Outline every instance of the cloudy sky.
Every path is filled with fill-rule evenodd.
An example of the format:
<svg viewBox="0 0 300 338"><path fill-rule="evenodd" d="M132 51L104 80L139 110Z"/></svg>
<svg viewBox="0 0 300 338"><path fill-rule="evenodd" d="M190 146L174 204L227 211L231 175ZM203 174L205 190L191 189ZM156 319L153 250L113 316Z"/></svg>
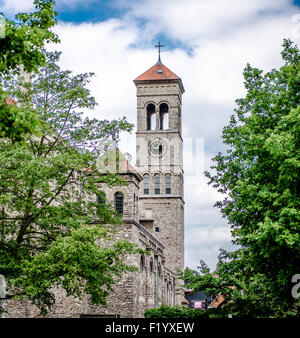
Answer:
<svg viewBox="0 0 300 338"><path fill-rule="evenodd" d="M185 264L192 268L196 267L200 259L204 259L213 270L215 266L219 248L231 248L230 228L220 214L219 209L212 207L216 201L223 198L214 189L208 186L202 171L209 169L212 156L225 149L221 141L222 128L226 125L235 106L235 99L245 96L242 73L247 62L266 71L281 65L281 46L284 38L289 38L300 44L300 0L282 0L89 0L57 0L58 24L55 29L62 42L54 48L62 51L61 66L76 72L92 72L96 74L91 85L91 90L99 105L96 110L89 113L93 117L111 119L126 116L130 122L136 124L136 96L133 79L155 64L157 60L157 51L154 47L160 40L164 45L161 57L164 64L181 77L186 91L183 97L183 128L184 150L185 191ZM32 0L0 0L0 11L10 16L22 11L33 10ZM135 133L123 137L122 150L129 152L135 157Z"/></svg>

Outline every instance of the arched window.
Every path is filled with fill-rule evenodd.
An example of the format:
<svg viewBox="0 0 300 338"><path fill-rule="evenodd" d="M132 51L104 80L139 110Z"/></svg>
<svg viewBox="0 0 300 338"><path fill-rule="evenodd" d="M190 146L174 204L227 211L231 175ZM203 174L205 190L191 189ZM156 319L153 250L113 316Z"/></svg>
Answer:
<svg viewBox="0 0 300 338"><path fill-rule="evenodd" d="M167 104L166 103L162 103L159 107L159 114L160 128L161 130L165 130L169 129L169 124L168 117L169 109Z"/></svg>
<svg viewBox="0 0 300 338"><path fill-rule="evenodd" d="M143 176L144 180L144 193L145 195L149 195L149 190L150 178L149 174L146 174Z"/></svg>
<svg viewBox="0 0 300 338"><path fill-rule="evenodd" d="M154 104L151 103L147 105L147 130L155 130L156 126L156 117L155 108Z"/></svg>
<svg viewBox="0 0 300 338"><path fill-rule="evenodd" d="M171 174L167 173L165 176L165 184L166 194L171 194Z"/></svg>
<svg viewBox="0 0 300 338"><path fill-rule="evenodd" d="M116 192L114 196L115 205L115 209L119 215L123 215L123 208L124 200L124 196L122 192Z"/></svg>
<svg viewBox="0 0 300 338"><path fill-rule="evenodd" d="M154 186L155 194L160 194L160 174L155 174L154 177Z"/></svg>
<svg viewBox="0 0 300 338"><path fill-rule="evenodd" d="M99 205L101 206L105 204L106 200L106 195L104 191L100 191L98 194L97 198L98 202Z"/></svg>

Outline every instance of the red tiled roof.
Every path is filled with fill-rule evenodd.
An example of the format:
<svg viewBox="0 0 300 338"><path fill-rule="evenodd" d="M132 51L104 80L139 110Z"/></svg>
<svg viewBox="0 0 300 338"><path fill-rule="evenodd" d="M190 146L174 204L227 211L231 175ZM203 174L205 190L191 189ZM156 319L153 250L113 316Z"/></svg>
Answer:
<svg viewBox="0 0 300 338"><path fill-rule="evenodd" d="M224 302L225 299L223 295L219 294L221 295L218 295L216 300L213 300L211 304L210 303L210 307L214 308L219 306L220 304Z"/></svg>
<svg viewBox="0 0 300 338"><path fill-rule="evenodd" d="M136 173L137 169L127 160L125 160L120 163L120 172L128 172L135 171Z"/></svg>
<svg viewBox="0 0 300 338"><path fill-rule="evenodd" d="M11 98L5 98L5 104L17 104L17 101L15 99Z"/></svg>
<svg viewBox="0 0 300 338"><path fill-rule="evenodd" d="M114 169L116 172L122 173L137 172L137 170L128 160L124 158L119 162L119 167L117 171L117 164L116 162L115 165L116 167L110 168L114 173ZM82 170L84 172L91 173L95 172L94 171L91 166ZM104 162L104 166L109 166L109 163L105 161Z"/></svg>
<svg viewBox="0 0 300 338"><path fill-rule="evenodd" d="M133 81L135 82L139 81L158 80L180 80L180 77L179 77L169 69L160 62L157 62L156 64L139 76Z"/></svg>
<svg viewBox="0 0 300 338"><path fill-rule="evenodd" d="M93 171L92 167L90 165L90 167L82 169L83 172L92 173Z"/></svg>
<svg viewBox="0 0 300 338"><path fill-rule="evenodd" d="M189 302L184 298L186 297L182 297L182 299L181 303L184 304L188 304Z"/></svg>

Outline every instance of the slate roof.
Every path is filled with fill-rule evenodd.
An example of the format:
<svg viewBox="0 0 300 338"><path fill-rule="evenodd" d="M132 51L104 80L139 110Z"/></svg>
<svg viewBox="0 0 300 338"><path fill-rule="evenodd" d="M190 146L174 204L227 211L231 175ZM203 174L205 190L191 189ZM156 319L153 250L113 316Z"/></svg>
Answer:
<svg viewBox="0 0 300 338"><path fill-rule="evenodd" d="M185 299L190 303L192 301L205 301L207 298L205 294L200 291L198 291L194 293L185 293Z"/></svg>

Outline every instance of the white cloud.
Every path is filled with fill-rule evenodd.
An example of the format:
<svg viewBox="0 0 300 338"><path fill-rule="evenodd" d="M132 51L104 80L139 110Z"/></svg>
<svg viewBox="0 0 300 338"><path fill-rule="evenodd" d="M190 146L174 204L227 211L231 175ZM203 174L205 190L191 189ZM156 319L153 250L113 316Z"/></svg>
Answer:
<svg viewBox="0 0 300 338"><path fill-rule="evenodd" d="M231 240L231 236L230 229L227 227L215 227L214 225L209 225L209 226L198 228L197 226L191 234L191 232L187 233L186 240L189 246L192 247L197 247L202 244L202 245L210 247L213 244L226 242L230 240Z"/></svg>
<svg viewBox="0 0 300 338"><path fill-rule="evenodd" d="M290 0L277 0L276 2L272 0L252 0L251 2L247 0L187 0L183 1L179 0L172 0L172 4L169 0L147 0L145 1L118 1L125 7L129 8L128 18L129 20L142 18L149 21L147 28L159 27L160 30L167 32L170 37L184 41L192 42L196 41L200 38L206 40L213 38L219 39L225 35L228 35L244 26L248 26L254 23L261 14L267 15L271 15L280 11L291 12Z"/></svg>
<svg viewBox="0 0 300 338"><path fill-rule="evenodd" d="M189 262L188 266L194 269L199 265L199 261L204 260L208 265L213 270L217 262L217 257L219 253L219 249L223 248L227 250L233 249L234 247L231 243L231 235L229 227L225 225L221 226L211 224L211 225L186 228L185 245L185 260Z"/></svg>
<svg viewBox="0 0 300 338"><path fill-rule="evenodd" d="M99 108L95 114L101 114L100 118L108 117L112 118L116 118L129 113L129 119L134 120L135 116L135 87L132 81L136 74L135 69L133 52L129 47L136 37L136 32L122 28L122 23L118 20L113 19L100 23L93 24L87 23L76 25L60 23L55 30L61 38L61 44L53 47L63 51L61 59L61 67L68 68L76 72L94 72L95 76L93 80L91 88L92 94L96 97L99 104ZM128 107L131 107L131 113L128 112Z"/></svg>
<svg viewBox="0 0 300 338"><path fill-rule="evenodd" d="M20 13L18 12L25 12L32 11L34 8L33 1L31 0L2 0L0 3L0 12L2 12L8 15Z"/></svg>

